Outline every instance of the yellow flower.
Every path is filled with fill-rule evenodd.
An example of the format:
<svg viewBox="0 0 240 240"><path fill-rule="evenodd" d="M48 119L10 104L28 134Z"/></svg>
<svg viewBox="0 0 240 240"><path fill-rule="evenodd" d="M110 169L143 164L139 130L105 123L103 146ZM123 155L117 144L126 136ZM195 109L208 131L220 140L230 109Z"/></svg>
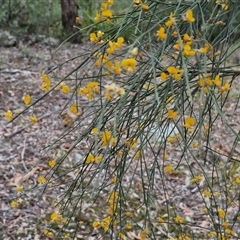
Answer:
<svg viewBox="0 0 240 240"><path fill-rule="evenodd" d="M49 238L53 238L53 233L50 231L46 229L43 231L43 234Z"/></svg>
<svg viewBox="0 0 240 240"><path fill-rule="evenodd" d="M169 20L164 24L168 27L170 27L174 25L175 21L174 16L173 18L173 14L171 11L169 18Z"/></svg>
<svg viewBox="0 0 240 240"><path fill-rule="evenodd" d="M117 42L116 41L115 46L119 49L123 48L122 47L123 41L124 43L124 38L122 37L118 37Z"/></svg>
<svg viewBox="0 0 240 240"><path fill-rule="evenodd" d="M55 213L52 213L50 218L51 218L50 222L53 223L61 224L63 221L62 215L54 212Z"/></svg>
<svg viewBox="0 0 240 240"><path fill-rule="evenodd" d="M106 3L101 3L101 10L106 10L108 8L108 4Z"/></svg>
<svg viewBox="0 0 240 240"><path fill-rule="evenodd" d="M108 44L109 44L109 48L107 48L107 53L109 54L113 54L115 51L115 44L111 41L109 41Z"/></svg>
<svg viewBox="0 0 240 240"><path fill-rule="evenodd" d="M16 189L16 190L18 194L22 192L23 188L22 184L20 187L19 185Z"/></svg>
<svg viewBox="0 0 240 240"><path fill-rule="evenodd" d="M229 222L223 222L222 225L224 228L229 228L230 226Z"/></svg>
<svg viewBox="0 0 240 240"><path fill-rule="evenodd" d="M218 209L218 214L220 218L225 218L226 214L224 210L220 209Z"/></svg>
<svg viewBox="0 0 240 240"><path fill-rule="evenodd" d="M141 6L143 10L147 11L149 8L150 7L146 4L142 4L142 6Z"/></svg>
<svg viewBox="0 0 240 240"><path fill-rule="evenodd" d="M183 40L184 42L188 42L192 40L190 36L189 35L185 33L183 36Z"/></svg>
<svg viewBox="0 0 240 240"><path fill-rule="evenodd" d="M163 81L167 80L168 76L165 72L162 72L160 75L161 80Z"/></svg>
<svg viewBox="0 0 240 240"><path fill-rule="evenodd" d="M236 233L230 229L225 229L225 232L226 234L231 236L232 237L236 237Z"/></svg>
<svg viewBox="0 0 240 240"><path fill-rule="evenodd" d="M211 197L212 195L212 193L210 191L206 190L204 190L203 193L204 197Z"/></svg>
<svg viewBox="0 0 240 240"><path fill-rule="evenodd" d="M93 42L98 42L98 38L96 34L94 33L90 33L90 41Z"/></svg>
<svg viewBox="0 0 240 240"><path fill-rule="evenodd" d="M157 35L158 39L162 40L162 41L166 39L167 35L165 32L165 28L164 27L160 27L158 31L157 30Z"/></svg>
<svg viewBox="0 0 240 240"><path fill-rule="evenodd" d="M121 65L127 72L127 73L131 73L136 69L137 61L133 58L128 58L130 59L126 59L122 60Z"/></svg>
<svg viewBox="0 0 240 240"><path fill-rule="evenodd" d="M56 164L56 161L54 160L50 160L48 163L48 165L52 168L54 168Z"/></svg>
<svg viewBox="0 0 240 240"><path fill-rule="evenodd" d="M77 115L78 111L78 107L77 104L73 104L72 106L71 104L69 111L70 109L70 113L71 112L76 115Z"/></svg>
<svg viewBox="0 0 240 240"><path fill-rule="evenodd" d="M39 177L38 177L37 181L39 184L43 184L47 182L45 181L47 181L45 177L41 176Z"/></svg>
<svg viewBox="0 0 240 240"><path fill-rule="evenodd" d="M220 92L222 93L226 91L229 91L230 89L231 88L229 83L226 83L225 85L220 88Z"/></svg>
<svg viewBox="0 0 240 240"><path fill-rule="evenodd" d="M112 180L111 181L110 180L111 184L116 184L117 180L117 176L114 176Z"/></svg>
<svg viewBox="0 0 240 240"><path fill-rule="evenodd" d="M134 160L138 160L140 158L144 157L144 154L143 150L139 150L135 153L134 157Z"/></svg>
<svg viewBox="0 0 240 240"><path fill-rule="evenodd" d="M109 216L105 218L104 218L101 223L101 226L106 233L109 229L109 226L112 220L110 216Z"/></svg>
<svg viewBox="0 0 240 240"><path fill-rule="evenodd" d="M61 88L61 92L64 94L68 94L70 92L70 88L66 85L64 84Z"/></svg>
<svg viewBox="0 0 240 240"><path fill-rule="evenodd" d="M187 235L183 234L180 234L178 238L178 240L190 240L190 239Z"/></svg>
<svg viewBox="0 0 240 240"><path fill-rule="evenodd" d="M190 127L195 125L195 121L194 118L188 117L185 119L185 122L184 127L186 128L190 128Z"/></svg>
<svg viewBox="0 0 240 240"><path fill-rule="evenodd" d="M191 23L195 21L195 18L194 18L192 10L188 9L190 10L187 10L185 18L187 22Z"/></svg>
<svg viewBox="0 0 240 240"><path fill-rule="evenodd" d="M132 213L128 211L129 212L127 212L124 214L128 217L131 217L132 215Z"/></svg>
<svg viewBox="0 0 240 240"><path fill-rule="evenodd" d="M172 66L171 66L167 68L168 73L176 80L178 81L181 80L181 77L183 73L183 70L182 69L178 69Z"/></svg>
<svg viewBox="0 0 240 240"><path fill-rule="evenodd" d="M100 156L96 156L95 158L95 162L99 164L100 163L101 163L103 158L100 154Z"/></svg>
<svg viewBox="0 0 240 240"><path fill-rule="evenodd" d="M87 157L86 162L86 164L94 163L95 159L95 157L91 154L90 153Z"/></svg>
<svg viewBox="0 0 240 240"><path fill-rule="evenodd" d="M216 0L216 4L221 5L222 9L224 10L228 10L228 8L229 8L227 4L228 2L228 0Z"/></svg>
<svg viewBox="0 0 240 240"><path fill-rule="evenodd" d="M101 223L98 221L94 221L92 225L94 227L92 228L99 229L101 228Z"/></svg>
<svg viewBox="0 0 240 240"><path fill-rule="evenodd" d="M25 95L23 100L26 106L29 106L31 103L31 96L28 94Z"/></svg>
<svg viewBox="0 0 240 240"><path fill-rule="evenodd" d="M240 178L236 178L235 182L237 183L235 184L240 184Z"/></svg>
<svg viewBox="0 0 240 240"><path fill-rule="evenodd" d="M132 228L133 227L129 224L126 224L125 228L128 230L131 230Z"/></svg>
<svg viewBox="0 0 240 240"><path fill-rule="evenodd" d="M196 51L192 49L190 45L189 44L185 44L184 47L183 53L185 57L187 57L194 56L196 53Z"/></svg>
<svg viewBox="0 0 240 240"><path fill-rule="evenodd" d="M192 145L193 148L198 148L199 145L198 142L194 142Z"/></svg>
<svg viewBox="0 0 240 240"><path fill-rule="evenodd" d="M87 84L87 88L93 89L98 88L98 82L91 82Z"/></svg>
<svg viewBox="0 0 240 240"><path fill-rule="evenodd" d="M96 12L96 16L95 14L94 22L98 23L99 22L101 21L101 17L99 13L98 12L97 10Z"/></svg>
<svg viewBox="0 0 240 240"><path fill-rule="evenodd" d="M19 204L17 203L19 202L13 201L11 203L11 207L13 208L17 208Z"/></svg>
<svg viewBox="0 0 240 240"><path fill-rule="evenodd" d="M64 238L68 238L66 239L70 238L70 234L68 233L66 234L65 234Z"/></svg>
<svg viewBox="0 0 240 240"><path fill-rule="evenodd" d="M112 16L112 11L108 9L102 11L102 16L107 19L109 20Z"/></svg>
<svg viewBox="0 0 240 240"><path fill-rule="evenodd" d="M37 117L36 117L32 115L29 117L29 118L32 123L35 124L39 121L38 120Z"/></svg>
<svg viewBox="0 0 240 240"><path fill-rule="evenodd" d="M92 134L97 135L99 132L100 131L96 128L93 128L91 132Z"/></svg>
<svg viewBox="0 0 240 240"><path fill-rule="evenodd" d="M164 170L170 175L174 174L173 173L173 168L169 165L165 167Z"/></svg>
<svg viewBox="0 0 240 240"><path fill-rule="evenodd" d="M12 111L8 110L8 111L4 113L4 115L7 121L11 121L13 117L13 115Z"/></svg>
<svg viewBox="0 0 240 240"><path fill-rule="evenodd" d="M106 90L104 94L104 97L108 100L110 101L111 100L115 97L117 96L121 96L125 94L125 90L123 88L119 87L114 83L112 83L106 86Z"/></svg>
<svg viewBox="0 0 240 240"><path fill-rule="evenodd" d="M221 86L220 76L218 75L216 75L215 79L213 81L216 86L219 87Z"/></svg>
<svg viewBox="0 0 240 240"><path fill-rule="evenodd" d="M160 217L159 219L158 217L158 221L161 223L164 223L166 221L164 219Z"/></svg>
<svg viewBox="0 0 240 240"><path fill-rule="evenodd" d="M114 0L105 0L105 2L108 3L106 4L110 6L114 4Z"/></svg>
<svg viewBox="0 0 240 240"><path fill-rule="evenodd" d="M119 87L116 92L118 96L121 96L125 94L125 90L121 87Z"/></svg>
<svg viewBox="0 0 240 240"><path fill-rule="evenodd" d="M184 223L184 218L180 217L181 216L176 216L174 219L175 222L180 224Z"/></svg>
<svg viewBox="0 0 240 240"><path fill-rule="evenodd" d="M135 4L139 5L141 2L141 0L133 0L134 4Z"/></svg>
<svg viewBox="0 0 240 240"><path fill-rule="evenodd" d="M176 112L171 109L169 110L168 111L168 119L173 119L177 116L177 112Z"/></svg>
<svg viewBox="0 0 240 240"><path fill-rule="evenodd" d="M42 75L41 75L43 82L40 88L42 88L40 89L46 92L48 92L49 91L51 86L51 82L49 78L47 76L44 71L42 71Z"/></svg>
<svg viewBox="0 0 240 240"><path fill-rule="evenodd" d="M134 56L137 56L139 52L138 53L138 49L139 48L135 47L129 52Z"/></svg>
<svg viewBox="0 0 240 240"><path fill-rule="evenodd" d="M216 236L216 232L212 231L208 233L208 237L215 237Z"/></svg>
<svg viewBox="0 0 240 240"><path fill-rule="evenodd" d="M120 239L124 239L125 237L125 235L121 232L119 232L118 235Z"/></svg>
<svg viewBox="0 0 240 240"><path fill-rule="evenodd" d="M140 240L146 240L147 238L147 229L145 229L141 232L140 236Z"/></svg>
<svg viewBox="0 0 240 240"><path fill-rule="evenodd" d="M102 138L102 146L104 147L108 145L113 145L111 146L115 145L116 141L116 140L113 136L112 138L112 133L109 131L105 131L102 135L101 140Z"/></svg>
<svg viewBox="0 0 240 240"><path fill-rule="evenodd" d="M119 61L116 60L115 62L114 71L115 76L116 75L120 75L121 73L121 69Z"/></svg>
<svg viewBox="0 0 240 240"><path fill-rule="evenodd" d="M194 178L192 179L191 180L192 185L194 183L199 184L199 183L202 179L203 178L199 175Z"/></svg>

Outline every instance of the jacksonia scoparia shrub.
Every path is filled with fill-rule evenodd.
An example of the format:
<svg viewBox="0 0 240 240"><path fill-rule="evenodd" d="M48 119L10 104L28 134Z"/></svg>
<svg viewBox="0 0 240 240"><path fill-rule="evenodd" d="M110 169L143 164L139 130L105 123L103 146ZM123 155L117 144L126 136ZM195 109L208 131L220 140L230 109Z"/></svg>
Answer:
<svg viewBox="0 0 240 240"><path fill-rule="evenodd" d="M68 103L62 108L75 116L58 140L45 148L46 153L67 136L73 135L71 148L55 159L49 162L50 173L37 179L39 186L43 185L44 189L57 187L59 179L68 179L71 172L71 180L63 181L66 187L61 196L57 197L58 211L50 214L49 226L42 232L49 238L58 239L70 238L75 240L79 234L92 239L237 239L240 223L239 187L240 183L238 160L233 157L233 153L238 143L238 132L230 126L224 113L223 107L239 72L228 61L232 53L237 50L233 43L234 35L240 30L235 18L240 13L237 1L226 0L186 1L130 1L129 11L119 16L114 14L114 0L104 0L95 16L95 28L104 26L105 32L100 30L90 33L89 40L91 44L84 52L79 54L80 64L64 78L54 84L49 73L42 72L42 81L40 88L46 95L57 89L68 96ZM232 142L230 154L223 159L220 153L215 155L212 142L214 123L220 119L222 128L228 129ZM78 160L67 168L65 164L75 148L82 143L87 144ZM34 108L30 95L26 94L23 103ZM5 113L7 120L12 120L13 114L10 110ZM31 114L30 119L33 123L37 123L37 117ZM85 221L81 214L86 215L91 219ZM11 203L13 208L18 206L17 201ZM71 228L73 222L77 227Z"/></svg>

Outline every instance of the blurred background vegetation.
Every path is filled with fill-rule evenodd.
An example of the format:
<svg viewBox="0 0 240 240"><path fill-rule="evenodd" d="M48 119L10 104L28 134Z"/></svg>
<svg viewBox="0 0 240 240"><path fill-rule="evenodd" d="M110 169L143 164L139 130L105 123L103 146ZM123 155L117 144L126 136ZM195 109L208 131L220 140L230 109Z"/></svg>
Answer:
<svg viewBox="0 0 240 240"><path fill-rule="evenodd" d="M10 31L11 33L19 36L29 34L41 34L62 39L66 37L64 34L61 17L62 12L61 5L61 0L0 0L0 29ZM78 15L80 19L79 27L82 28L89 26L94 23L94 19L96 12L99 8L102 1L100 0L76 0L78 8ZM129 0L116 1L114 6L114 10L115 14L121 13L131 5L131 2L129 5Z"/></svg>

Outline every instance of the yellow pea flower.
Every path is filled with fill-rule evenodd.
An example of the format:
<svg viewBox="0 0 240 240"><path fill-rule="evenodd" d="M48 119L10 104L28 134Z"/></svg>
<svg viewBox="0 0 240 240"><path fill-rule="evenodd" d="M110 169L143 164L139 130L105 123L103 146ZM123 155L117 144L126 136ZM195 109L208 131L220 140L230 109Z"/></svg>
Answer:
<svg viewBox="0 0 240 240"><path fill-rule="evenodd" d="M4 115L7 121L11 121L13 117L13 114L11 110L8 110L8 111L4 113Z"/></svg>
<svg viewBox="0 0 240 240"><path fill-rule="evenodd" d="M11 207L13 208L17 208L19 206L18 202L14 201L11 202Z"/></svg>
<svg viewBox="0 0 240 240"><path fill-rule="evenodd" d="M174 16L173 18L173 14L171 11L169 18L169 20L164 24L168 27L170 27L174 25L175 21Z"/></svg>
<svg viewBox="0 0 240 240"><path fill-rule="evenodd" d="M218 214L220 218L225 218L226 214L224 210L222 209L218 209Z"/></svg>
<svg viewBox="0 0 240 240"><path fill-rule="evenodd" d="M147 11L149 8L150 7L146 4L142 4L141 8L142 6L142 10Z"/></svg>
<svg viewBox="0 0 240 240"><path fill-rule="evenodd" d="M121 65L127 72L128 73L133 73L131 72L135 71L137 63L137 61L133 58L130 58L122 60Z"/></svg>
<svg viewBox="0 0 240 240"><path fill-rule="evenodd" d="M180 224L184 223L184 218L180 217L181 216L176 216L174 219L175 222Z"/></svg>
<svg viewBox="0 0 240 240"><path fill-rule="evenodd" d="M73 104L72 106L71 104L69 111L70 109L70 113L71 112L76 115L77 115L78 111L78 107L77 104Z"/></svg>
<svg viewBox="0 0 240 240"><path fill-rule="evenodd" d="M90 153L87 157L86 162L86 164L94 163L95 159L95 157L91 154Z"/></svg>
<svg viewBox="0 0 240 240"><path fill-rule="evenodd" d="M162 40L162 41L166 39L167 35L165 31L165 28L164 27L160 27L158 31L157 30L157 35L158 39Z"/></svg>
<svg viewBox="0 0 240 240"><path fill-rule="evenodd" d="M213 82L214 82L214 84L218 87L222 86L221 85L220 77L221 76L217 75L216 76Z"/></svg>
<svg viewBox="0 0 240 240"><path fill-rule="evenodd" d="M169 165L164 168L164 169L169 175L173 174L173 170L172 166Z"/></svg>
<svg viewBox="0 0 240 240"><path fill-rule="evenodd" d="M174 119L177 115L178 113L174 111L171 109L169 110L168 111L168 119Z"/></svg>
<svg viewBox="0 0 240 240"><path fill-rule="evenodd" d="M195 125L195 120L193 118L189 117L188 116L185 120L184 128L185 127L186 128L190 128L190 127Z"/></svg>
<svg viewBox="0 0 240 240"><path fill-rule="evenodd" d="M25 95L23 100L26 106L29 106L31 103L31 96L28 94Z"/></svg>
<svg viewBox="0 0 240 240"><path fill-rule="evenodd" d="M61 88L61 92L64 94L68 94L70 92L70 88L66 85L64 84Z"/></svg>
<svg viewBox="0 0 240 240"><path fill-rule="evenodd" d="M38 120L37 117L36 117L32 115L29 117L29 118L32 123L35 124L39 121Z"/></svg>
<svg viewBox="0 0 240 240"><path fill-rule="evenodd" d="M52 168L54 168L56 164L56 161L54 160L50 160L48 163L48 165Z"/></svg>
<svg viewBox="0 0 240 240"><path fill-rule="evenodd" d="M45 177L41 176L39 177L38 177L37 181L39 184L43 184L47 182L45 181L47 181Z"/></svg>
<svg viewBox="0 0 240 240"><path fill-rule="evenodd" d="M43 82L40 88L42 88L40 89L46 92L48 92L49 91L51 86L51 82L47 75L46 75L44 71L42 71L42 75L41 75Z"/></svg>
<svg viewBox="0 0 240 240"><path fill-rule="evenodd" d="M195 18L194 18L192 10L188 9L186 13L185 20L189 23L191 23L195 21Z"/></svg>

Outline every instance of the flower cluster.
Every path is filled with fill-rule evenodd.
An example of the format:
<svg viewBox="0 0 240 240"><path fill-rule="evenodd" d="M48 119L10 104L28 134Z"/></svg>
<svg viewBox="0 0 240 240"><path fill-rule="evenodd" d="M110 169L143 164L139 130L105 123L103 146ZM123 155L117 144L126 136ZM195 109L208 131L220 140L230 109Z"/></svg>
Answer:
<svg viewBox="0 0 240 240"><path fill-rule="evenodd" d="M82 88L80 88L78 92L79 92L80 96L81 95L87 96L87 98L89 101L94 99L95 95L98 94L99 94L99 87L98 82L92 82L88 83L86 87Z"/></svg>
<svg viewBox="0 0 240 240"><path fill-rule="evenodd" d="M101 21L101 20L105 20L109 23L110 23L110 19L111 19L113 14L111 10L110 11L110 7L114 4L114 0L105 0L105 2L101 3L101 14L99 14L98 10L94 19L94 21L97 23Z"/></svg>

